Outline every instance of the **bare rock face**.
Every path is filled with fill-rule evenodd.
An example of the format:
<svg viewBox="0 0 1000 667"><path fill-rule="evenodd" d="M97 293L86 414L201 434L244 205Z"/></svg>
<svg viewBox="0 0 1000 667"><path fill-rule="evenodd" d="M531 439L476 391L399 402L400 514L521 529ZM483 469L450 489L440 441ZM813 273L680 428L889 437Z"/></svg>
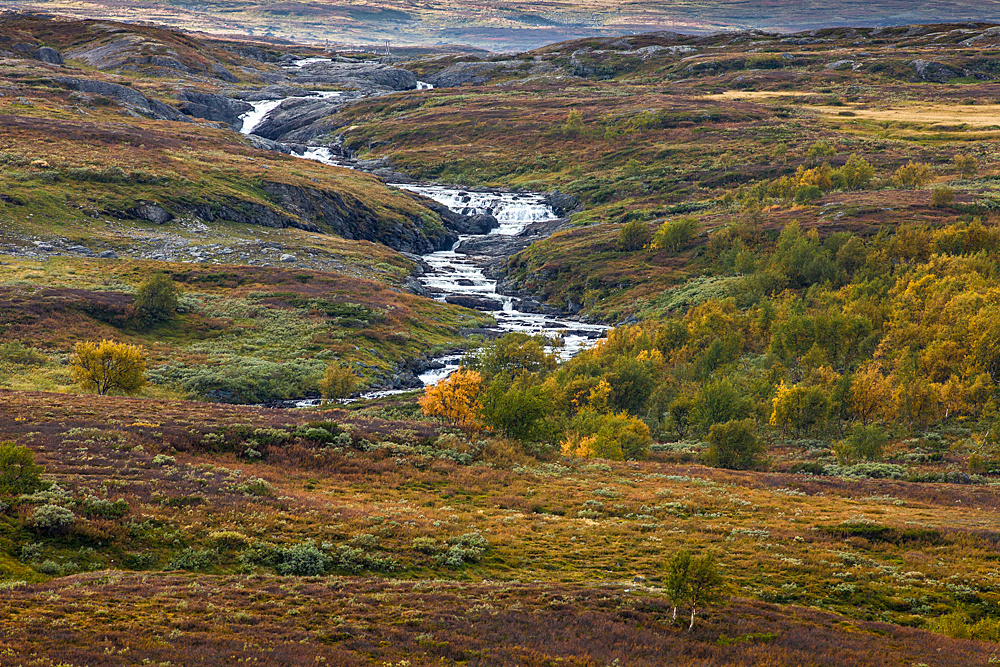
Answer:
<svg viewBox="0 0 1000 667"><path fill-rule="evenodd" d="M293 76L297 85L314 88L319 84L350 90L358 90L370 93L416 89L416 77L412 72L383 63L321 61L305 64Z"/></svg>
<svg viewBox="0 0 1000 667"><path fill-rule="evenodd" d="M500 70L512 69L522 65L524 61L516 60L507 61L467 62L458 63L440 72L426 77L426 81L437 87L452 87L470 84L479 84L486 83L489 79L488 75L493 74Z"/></svg>
<svg viewBox="0 0 1000 667"><path fill-rule="evenodd" d="M178 110L155 99L147 98L141 93L131 88L116 84L100 81L67 77L58 77L53 80L72 90L104 96L112 99L125 106L131 107L144 114L158 120L180 120L184 117Z"/></svg>
<svg viewBox="0 0 1000 667"><path fill-rule="evenodd" d="M252 105L244 101L231 99L222 95L192 91L184 91L178 95L180 102L179 107L181 112L190 116L228 124L237 131L242 127L241 115L253 109Z"/></svg>
<svg viewBox="0 0 1000 667"><path fill-rule="evenodd" d="M963 75L953 71L943 64L935 61L919 60L915 60L911 63L916 71L917 77L921 80L942 83L946 83L951 79Z"/></svg>
<svg viewBox="0 0 1000 667"><path fill-rule="evenodd" d="M143 203L127 211L135 217L152 222L156 224L164 224L173 219L173 215L157 204Z"/></svg>
<svg viewBox="0 0 1000 667"><path fill-rule="evenodd" d="M285 99L278 108L269 113L253 130L254 134L273 140L308 142L312 137L307 135L312 133L303 131L337 111L344 104L340 98L324 98L306 97ZM313 132L320 133L321 129L315 128Z"/></svg>
<svg viewBox="0 0 1000 667"><path fill-rule="evenodd" d="M40 61L56 65L63 65L63 58L59 51L50 47L42 47L34 51L33 56Z"/></svg>

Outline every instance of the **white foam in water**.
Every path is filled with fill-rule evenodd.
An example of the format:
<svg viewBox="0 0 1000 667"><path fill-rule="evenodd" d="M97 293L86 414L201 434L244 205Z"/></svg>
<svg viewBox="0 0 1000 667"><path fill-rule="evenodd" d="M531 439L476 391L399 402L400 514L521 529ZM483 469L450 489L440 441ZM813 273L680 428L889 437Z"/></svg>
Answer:
<svg viewBox="0 0 1000 667"><path fill-rule="evenodd" d="M513 299L496 293L496 282L486 278L471 256L454 252L454 248L422 256L432 270L419 278L422 285L442 294L437 298L444 302L446 295L464 295L495 300L501 309L493 312L499 331L544 335L561 343L549 348L565 360L594 345L596 341L609 327L566 320L550 316L516 311L513 306ZM467 215L489 213L497 219L499 227L490 234L515 235L534 222L552 220L558 218L543 195L537 193L477 192L439 186L401 184L395 186L430 198L457 212ZM240 117L244 122L242 132L249 135L271 111L280 106L281 100L253 102L254 109ZM457 354L436 359L444 364L443 368L429 370L418 377L427 386L435 385L460 367L463 355ZM311 146L300 157L331 165L351 168L350 164L341 162L327 147ZM362 399L380 398L410 390L381 390L361 394ZM320 400L301 400L295 405L302 407L318 405ZM340 92L317 91L316 95L324 98L339 96ZM298 61L298 66L326 59L315 58ZM433 88L430 84L418 82L418 89ZM460 241L474 237L464 236Z"/></svg>
<svg viewBox="0 0 1000 667"><path fill-rule="evenodd" d="M279 106L282 100L264 100L250 103L254 108L239 117L243 122L241 129L241 133L248 135L259 125L266 115Z"/></svg>

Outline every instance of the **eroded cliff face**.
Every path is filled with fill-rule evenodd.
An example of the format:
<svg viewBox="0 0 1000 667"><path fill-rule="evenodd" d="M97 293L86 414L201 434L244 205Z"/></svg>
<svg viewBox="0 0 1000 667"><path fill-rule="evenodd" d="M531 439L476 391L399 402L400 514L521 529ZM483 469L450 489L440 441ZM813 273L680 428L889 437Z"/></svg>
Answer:
<svg viewBox="0 0 1000 667"><path fill-rule="evenodd" d="M391 218L376 211L362 200L331 190L308 188L281 182L266 181L260 184L270 203L232 198L222 201L140 203L123 211L114 212L117 217L139 219L161 224L178 217L195 217L209 223L219 220L275 228L291 227L313 232L335 234L347 239L364 240L382 244L399 251L417 254L423 254L451 247L457 239L456 231L469 227L465 216L445 211L442 215L429 210L422 215L399 212Z"/></svg>

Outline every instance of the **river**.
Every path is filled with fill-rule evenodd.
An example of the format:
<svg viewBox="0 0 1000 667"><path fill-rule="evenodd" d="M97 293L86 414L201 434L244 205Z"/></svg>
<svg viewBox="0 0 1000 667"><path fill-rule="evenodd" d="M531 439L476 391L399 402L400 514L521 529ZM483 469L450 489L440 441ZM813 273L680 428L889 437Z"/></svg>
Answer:
<svg viewBox="0 0 1000 667"><path fill-rule="evenodd" d="M419 278L423 286L439 301L445 301L448 296L473 296L497 302L489 311L496 318L498 334L517 332L546 336L554 342L552 349L564 360L593 345L608 330L606 326L579 322L561 317L520 311L515 308L515 298L496 293L496 280L488 279L483 273L484 257L460 252L462 244L483 236L461 236L452 249L425 254L422 259L432 268ZM543 194L499 191L473 191L444 186L403 184L394 186L428 197L459 213L470 215L489 213L500 223L490 234L517 235L532 223L558 219ZM426 371L418 376L425 386L433 385L460 367L463 354L452 354L436 359L442 366ZM241 116L244 121L243 133L249 134L281 100L252 103L255 109ZM352 166L322 146L310 146L300 157L342 167ZM387 390L364 393L361 398L374 398L397 393L406 390ZM314 405L319 401L301 401L299 406ZM322 96L331 97L336 93L324 92Z"/></svg>

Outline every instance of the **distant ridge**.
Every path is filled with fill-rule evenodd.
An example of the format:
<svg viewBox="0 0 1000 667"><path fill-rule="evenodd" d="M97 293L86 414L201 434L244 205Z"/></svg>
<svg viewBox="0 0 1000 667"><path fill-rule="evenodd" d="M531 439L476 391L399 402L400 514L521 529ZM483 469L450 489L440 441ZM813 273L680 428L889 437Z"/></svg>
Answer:
<svg viewBox="0 0 1000 667"><path fill-rule="evenodd" d="M681 5L652 0L625 5L607 0L554 1L539 7L512 0L485 3L477 0L459 0L435 6L414 0L370 0L364 8L331 2L282 2L270 0L251 0L227 2L224 11L213 9L213 5L150 0L135 2L120 0L17 0L4 3L11 9L64 14L71 17L155 23L191 31L204 31L219 34L245 34L313 43L332 42L350 45L417 45L464 44L499 52L528 50L561 41L594 36L615 36L660 30L672 30L702 34L720 31L756 29L790 32L845 25L886 26L967 21L1000 23L1000 0L935 0L918 4L907 0L878 0L862 4L833 0L820 9L805 1L764 0L757 2L694 0Z"/></svg>

